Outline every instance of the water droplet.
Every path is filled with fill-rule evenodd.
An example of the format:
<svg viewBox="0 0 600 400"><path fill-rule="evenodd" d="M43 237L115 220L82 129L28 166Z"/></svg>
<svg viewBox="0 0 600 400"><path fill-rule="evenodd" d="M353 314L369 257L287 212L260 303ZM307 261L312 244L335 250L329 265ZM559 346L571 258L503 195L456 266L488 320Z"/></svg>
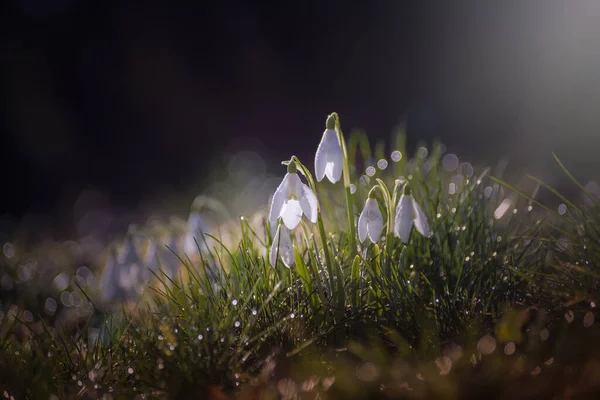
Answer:
<svg viewBox="0 0 600 400"><path fill-rule="evenodd" d="M10 243L8 242L3 245L3 253L6 258L13 258L15 254L15 250L13 245Z"/></svg>
<svg viewBox="0 0 600 400"><path fill-rule="evenodd" d="M567 321L569 324L573 322L574 318L574 312L572 310L568 310L565 314L564 316Z"/></svg>
<svg viewBox="0 0 600 400"><path fill-rule="evenodd" d="M510 206L511 204L511 200L509 199L504 199L501 203L496 209L493 214L495 219L499 219L502 218Z"/></svg>
<svg viewBox="0 0 600 400"><path fill-rule="evenodd" d="M295 313L291 313L290 316L291 319L294 319L295 317Z"/></svg>
<svg viewBox="0 0 600 400"><path fill-rule="evenodd" d="M52 297L48 297L46 300L45 305L45 310L49 315L53 315L56 311L57 307L57 302Z"/></svg>
<svg viewBox="0 0 600 400"><path fill-rule="evenodd" d="M239 305L238 304L238 300L237 299L233 299L232 301L232 305L235 306Z"/></svg>
<svg viewBox="0 0 600 400"><path fill-rule="evenodd" d="M251 313L252 313L253 316L256 316L257 314L257 310L256 309L252 309Z"/></svg>
<svg viewBox="0 0 600 400"><path fill-rule="evenodd" d="M474 171L474 170L471 164L467 162L463 162L458 165L458 173L467 177L471 177L473 175Z"/></svg>
<svg viewBox="0 0 600 400"><path fill-rule="evenodd" d="M447 154L443 157L442 162L443 168L447 171L453 171L458 167L459 161L458 157L454 154Z"/></svg>
<svg viewBox="0 0 600 400"><path fill-rule="evenodd" d="M490 335L485 335L478 341L477 346L477 350L484 355L488 355L494 352L496 348L496 341L494 337Z"/></svg>
<svg viewBox="0 0 600 400"><path fill-rule="evenodd" d="M356 185L355 184L351 184L350 186L350 190L351 194L352 194L356 193L357 189Z"/></svg>
<svg viewBox="0 0 600 400"><path fill-rule="evenodd" d="M62 291L60 298L61 298L61 302L64 306L69 307L71 307L72 303L71 302L71 296L69 292L68 291L64 291L63 293Z"/></svg>
<svg viewBox="0 0 600 400"><path fill-rule="evenodd" d="M134 373L134 369L131 367L129 367L127 371L130 375Z"/></svg>
<svg viewBox="0 0 600 400"><path fill-rule="evenodd" d="M234 325L237 329L238 328L241 326L241 322L239 321L235 321Z"/></svg>
<svg viewBox="0 0 600 400"><path fill-rule="evenodd" d="M198 340L201 340L199 341L203 340L204 336L201 334L200 334L197 336Z"/></svg>
<svg viewBox="0 0 600 400"><path fill-rule="evenodd" d="M386 169L388 165L388 161L385 159L381 159L377 161L377 166L380 170L384 170Z"/></svg>
<svg viewBox="0 0 600 400"><path fill-rule="evenodd" d="M560 215L564 215L565 214L567 210L567 206L566 205L561 203L558 208L558 212Z"/></svg>
<svg viewBox="0 0 600 400"><path fill-rule="evenodd" d="M365 171L368 176L371 177L376 174L376 169L372 166L368 166L370 167L367 167L366 171Z"/></svg>
<svg viewBox="0 0 600 400"><path fill-rule="evenodd" d="M391 153L391 157L392 161L397 162L399 162L402 158L402 154L400 151L396 150Z"/></svg>
<svg viewBox="0 0 600 400"><path fill-rule="evenodd" d="M504 352L506 355L510 355L514 354L516 350L516 346L514 342L508 342L504 347Z"/></svg>
<svg viewBox="0 0 600 400"><path fill-rule="evenodd" d="M449 194L452 195L456 193L456 184L454 183L450 183L449 186Z"/></svg>

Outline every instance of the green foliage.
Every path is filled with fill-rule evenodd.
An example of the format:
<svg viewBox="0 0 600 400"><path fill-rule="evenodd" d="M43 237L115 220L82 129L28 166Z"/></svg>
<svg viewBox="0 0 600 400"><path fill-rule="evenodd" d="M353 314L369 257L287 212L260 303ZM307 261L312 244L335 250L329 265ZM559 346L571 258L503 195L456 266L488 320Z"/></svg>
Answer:
<svg viewBox="0 0 600 400"><path fill-rule="evenodd" d="M349 186L313 182L309 171L300 163L299 170L318 194L321 210L317 228L304 222L294 231L294 266L288 269L280 263L272 267L265 256L272 241L267 220L259 230L241 217L238 242L229 248L214 235L196 239L212 243L196 262L179 253L182 266L179 276L172 279L162 272L156 273L145 295L135 304L123 304L119 312L97 310L75 326L63 327L37 315L33 321L23 317L25 310L35 307L14 297L5 305L0 327L0 382L10 395L22 398L101 396L110 392L126 399L141 393L160 398L194 393L202 399L215 387L228 393L263 384L265 391L283 392L268 385L271 379L319 380L318 390L327 391L331 386L328 376L335 376L334 396L367 396L386 382L403 382L424 397L460 397L460 392L445 371L449 365L462 377L478 363L492 378L504 383L509 369L529 373L529 363L551 355L567 357L568 326L574 318L595 318L587 309L588 301L596 301L600 271L600 203L590 193L594 206L578 205L538 180L536 181L567 204L566 213L558 213L505 182L482 171L447 171L442 167L442 146L435 143L430 151L419 150L413 159L407 156L403 131L393 139L402 157L369 175L360 172L359 152L363 163L371 162L371 147L365 134L353 132L348 141L349 176L356 189L351 195ZM427 239L413 230L408 245L388 233L376 244L358 242L353 229L348 229L347 206L355 222L374 182L386 188L376 194L381 204L396 198L395 179L410 183L413 196L426 213L433 235ZM494 349L511 343L533 358L504 361L501 347L488 357L481 338L493 337ZM554 348L537 344L541 329L555 329L559 339ZM520 195L502 215L493 215L506 198L502 186ZM386 233L393 218L383 206ZM374 147L377 158L382 158L385 147L382 142ZM94 302L94 294L78 287L87 301ZM395 386L388 396L407 394ZM15 271L3 266L3 276ZM564 169L577 186L586 189Z"/></svg>

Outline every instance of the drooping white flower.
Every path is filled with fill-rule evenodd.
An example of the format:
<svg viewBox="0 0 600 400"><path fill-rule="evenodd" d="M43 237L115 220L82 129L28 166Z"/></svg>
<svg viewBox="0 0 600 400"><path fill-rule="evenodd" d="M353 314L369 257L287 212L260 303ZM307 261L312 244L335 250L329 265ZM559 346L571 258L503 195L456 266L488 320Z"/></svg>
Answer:
<svg viewBox="0 0 600 400"><path fill-rule="evenodd" d="M286 267L289 268L294 264L294 251L293 246L291 242L290 236L290 232L287 227L283 224L279 224L277 228L271 248L269 254L269 260L271 265L275 267L277 260L278 253L283 262Z"/></svg>
<svg viewBox="0 0 600 400"><path fill-rule="evenodd" d="M144 263L146 267L147 273L147 278L150 279L154 276L151 271L157 272L159 268L158 247L157 240L153 237L149 237L146 250L144 257Z"/></svg>
<svg viewBox="0 0 600 400"><path fill-rule="evenodd" d="M419 233L426 237L430 237L433 232L430 232L426 216L419 205L414 199L407 186L405 186L404 192L401 196L398 204L396 208L394 235L399 238L405 243L408 243L413 225L414 225Z"/></svg>
<svg viewBox="0 0 600 400"><path fill-rule="evenodd" d="M119 267L118 278L119 286L125 290L129 296L135 296L135 292L144 281L144 268L142 259L137 250L134 241L134 236L136 232L136 228L132 225L125 237L122 248L118 256L117 260Z"/></svg>
<svg viewBox="0 0 600 400"><path fill-rule="evenodd" d="M316 196L313 192L306 184L302 183L296 171L296 163L292 161L288 166L288 172L274 194L271 204L269 215L269 222L275 222L280 216L286 227L291 230L297 227L304 213L312 223L316 223L318 204Z"/></svg>
<svg viewBox="0 0 600 400"><path fill-rule="evenodd" d="M107 301L115 298L117 294L117 290L119 284L117 275L119 271L116 269L118 268L117 257L115 250L112 245L109 249L109 253L107 257L106 263L103 270L101 278L101 291L102 299Z"/></svg>
<svg viewBox="0 0 600 400"><path fill-rule="evenodd" d="M184 253L193 258L197 253L199 247L201 251L206 248L205 240L208 240L203 235L208 232L208 227L200 212L196 210L191 210L187 223L187 230L185 234L184 245Z"/></svg>
<svg viewBox="0 0 600 400"><path fill-rule="evenodd" d="M181 254L180 247L180 237L173 233L169 233L166 239L166 242L164 246L162 246L161 251L160 265L162 270L169 278L173 279L176 277L179 270L182 264L180 258L177 256Z"/></svg>
<svg viewBox="0 0 600 400"><path fill-rule="evenodd" d="M316 178L319 182L326 176L332 184L340 180L342 173L343 155L335 125L335 117L331 114L326 121L326 129L323 134L322 138L317 149L315 159L315 168Z"/></svg>
<svg viewBox="0 0 600 400"><path fill-rule="evenodd" d="M383 227L383 218L376 199L369 196L361 213L358 220L358 234L360 242L364 242L367 237L374 243L375 243L380 239Z"/></svg>

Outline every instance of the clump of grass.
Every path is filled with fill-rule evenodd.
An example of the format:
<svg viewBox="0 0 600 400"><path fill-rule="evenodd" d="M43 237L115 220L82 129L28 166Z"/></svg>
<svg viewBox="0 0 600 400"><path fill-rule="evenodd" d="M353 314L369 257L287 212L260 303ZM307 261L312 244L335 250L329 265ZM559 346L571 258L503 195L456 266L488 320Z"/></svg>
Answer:
<svg viewBox="0 0 600 400"><path fill-rule="evenodd" d="M598 207L579 206L554 191L568 206L566 213L557 213L507 183L467 164L445 168L441 144L420 148L409 158L402 133L394 139L394 158L384 160L385 144L377 144L373 155L366 134L351 134L347 150L336 114L345 161L343 186L314 182L308 167L291 158L320 200L319 220L316 226L304 220L293 232L294 265L289 269L280 261L271 266L267 254L274 241L269 220L257 226L246 218L239 219L238 239L230 246L208 233L198 239L198 256L178 254L182 268L173 278L158 269L145 294L136 304L123 304L119 313L97 310L67 327L38 314L32 319L23 314L36 307L11 299L0 322L0 381L9 396L37 398L49 397L183 397L191 393L201 398L234 394L247 398L272 395L286 399L300 394L333 398L402 397L463 397L517 384L519 379L538 375L552 365L583 365L583 347L574 352L576 339L592 335L595 315L583 301L595 302L600 252ZM408 184L427 217L432 234L427 238L413 231L407 244L392 235L393 214L402 185ZM359 243L353 227L374 183L385 225L383 238L376 243ZM94 305L94 291L78 285L81 296ZM572 321L583 318L585 330L572 332ZM508 198L503 187L523 196ZM3 275L15 270L6 265ZM562 378L575 379L571 371Z"/></svg>

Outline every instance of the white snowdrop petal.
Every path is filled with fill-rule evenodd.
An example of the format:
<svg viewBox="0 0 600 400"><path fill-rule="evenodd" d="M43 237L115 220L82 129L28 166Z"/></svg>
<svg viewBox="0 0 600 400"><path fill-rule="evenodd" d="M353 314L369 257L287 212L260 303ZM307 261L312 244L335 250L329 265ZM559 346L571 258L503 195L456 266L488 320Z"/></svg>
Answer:
<svg viewBox="0 0 600 400"><path fill-rule="evenodd" d="M312 223L317 223L318 205L318 201L313 191L305 184L301 183L301 192L299 196L299 201L303 212Z"/></svg>
<svg viewBox="0 0 600 400"><path fill-rule="evenodd" d="M413 199L412 203L414 215L414 223L415 227L419 233L425 237L430 237L431 235L428 224L427 219L423 211L417 202Z"/></svg>
<svg viewBox="0 0 600 400"><path fill-rule="evenodd" d="M298 174L296 173L288 173L287 176L288 177L287 182L287 198L294 197L298 198L300 194L301 190L302 182Z"/></svg>
<svg viewBox="0 0 600 400"><path fill-rule="evenodd" d="M196 240L200 246L203 244L203 240L201 236L195 237L194 234L188 232L185 237L184 247L184 251L186 254L191 256L197 252L197 249Z"/></svg>
<svg viewBox="0 0 600 400"><path fill-rule="evenodd" d="M358 221L358 225L357 227L359 240L362 244L364 242L367 236L367 205L365 205L359 217Z"/></svg>
<svg viewBox="0 0 600 400"><path fill-rule="evenodd" d="M284 204L281 213L281 217L286 227L290 230L296 228L300 221L302 216L302 209L299 201L295 199L288 199Z"/></svg>
<svg viewBox="0 0 600 400"><path fill-rule="evenodd" d="M326 157L327 161L325 173L331 183L335 183L341 179L342 172L343 154L340 145L337 133L335 130L328 130L325 146L326 146Z"/></svg>
<svg viewBox="0 0 600 400"><path fill-rule="evenodd" d="M396 208L395 222L394 231L394 235L399 238L403 242L407 244L409 240L413 222L413 218L412 195L406 195L402 194L400 198L399 202Z"/></svg>
<svg viewBox="0 0 600 400"><path fill-rule="evenodd" d="M275 267L276 265L276 260L279 246L281 238L281 225L278 225L276 232L274 236L273 244L272 245L269 252L269 261L271 265L271 266Z"/></svg>
<svg viewBox="0 0 600 400"><path fill-rule="evenodd" d="M366 210L368 206L367 223L367 229L368 235L371 241L375 243L380 239L383 227L383 217L377 203L377 199L368 199L367 202L368 203L365 207Z"/></svg>
<svg viewBox="0 0 600 400"><path fill-rule="evenodd" d="M327 164L328 160L328 141L332 131L335 135L335 130L326 129L323 135L316 152L315 159L315 173L317 181L321 181L324 177Z"/></svg>
<svg viewBox="0 0 600 400"><path fill-rule="evenodd" d="M198 211L192 211L188 219L187 228L187 232L185 236L184 247L184 252L189 255L195 254L198 250L198 246L199 244L200 248L205 247L203 235L208 232L208 228L204 220L201 215ZM197 246L196 241L199 242Z"/></svg>
<svg viewBox="0 0 600 400"><path fill-rule="evenodd" d="M188 219L187 228L189 232L207 232L207 226L199 211L192 211L189 216Z"/></svg>
<svg viewBox="0 0 600 400"><path fill-rule="evenodd" d="M271 203L269 214L269 221L274 222L280 217L285 200L288 198L289 189L288 191L288 182L290 174L286 174L281 183L276 190L273 196Z"/></svg>
<svg viewBox="0 0 600 400"><path fill-rule="evenodd" d="M280 248L279 250L281 258L285 266L289 268L294 265L294 249L292 244L288 232L288 234L284 236L285 240L280 243Z"/></svg>
<svg viewBox="0 0 600 400"><path fill-rule="evenodd" d="M277 230L273 244L271 247L269 255L269 260L272 266L276 266L277 254L281 258L285 266L289 268L294 264L294 253L293 246L291 242L290 233L288 229L283 225L280 224L277 229Z"/></svg>

